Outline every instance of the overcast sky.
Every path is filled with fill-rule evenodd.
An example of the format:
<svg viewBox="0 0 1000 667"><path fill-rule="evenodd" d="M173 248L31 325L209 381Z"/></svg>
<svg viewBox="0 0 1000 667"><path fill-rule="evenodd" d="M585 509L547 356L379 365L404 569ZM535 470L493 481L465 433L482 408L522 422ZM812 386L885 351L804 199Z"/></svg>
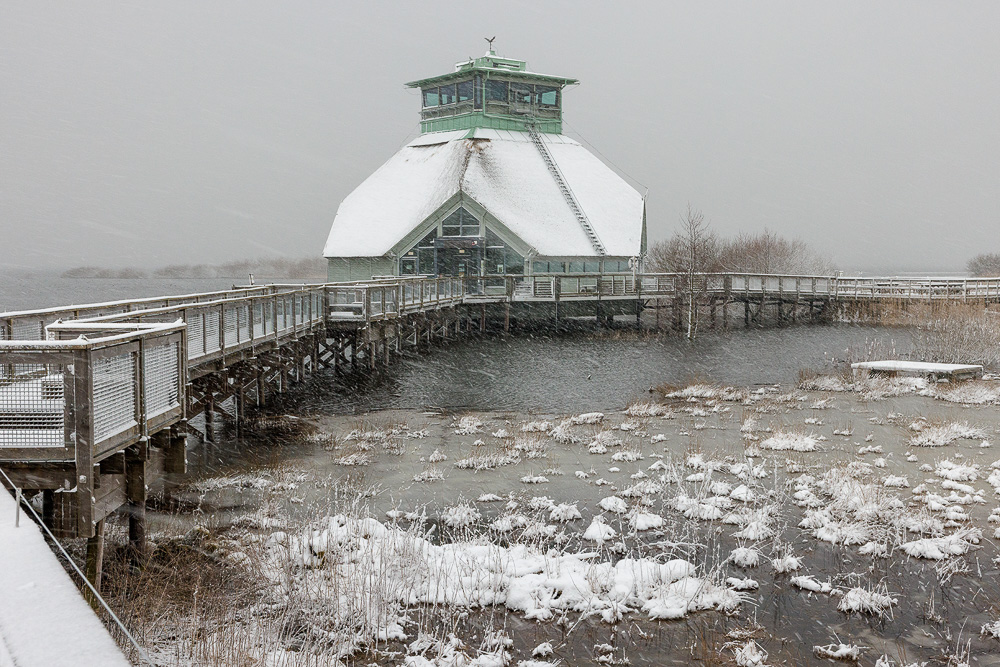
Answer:
<svg viewBox="0 0 1000 667"><path fill-rule="evenodd" d="M455 62L485 52L483 37L495 35L498 54L525 59L532 70L581 79L565 93L565 132L589 145L641 189L647 188L650 242L670 236L688 203L702 210L720 235L769 229L805 240L831 256L842 269L871 272L959 270L971 255L1000 248L1000 2L560 2L420 3L242 0L77 3L0 0L0 267L134 266L219 262L243 257L320 255L339 201L418 131L419 96L403 82L451 71Z"/></svg>

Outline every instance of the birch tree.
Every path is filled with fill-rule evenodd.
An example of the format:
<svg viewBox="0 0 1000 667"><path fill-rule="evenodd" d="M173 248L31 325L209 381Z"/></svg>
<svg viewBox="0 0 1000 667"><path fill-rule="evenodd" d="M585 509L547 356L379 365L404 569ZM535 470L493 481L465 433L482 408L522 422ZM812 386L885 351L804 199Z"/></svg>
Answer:
<svg viewBox="0 0 1000 667"><path fill-rule="evenodd" d="M687 306L687 339L694 339L697 333L698 319L697 305L700 283L704 284L704 280L699 281L697 274L705 272L715 260L718 243L715 234L711 231L703 213L688 204L686 214L681 217L680 245L683 252L686 277Z"/></svg>

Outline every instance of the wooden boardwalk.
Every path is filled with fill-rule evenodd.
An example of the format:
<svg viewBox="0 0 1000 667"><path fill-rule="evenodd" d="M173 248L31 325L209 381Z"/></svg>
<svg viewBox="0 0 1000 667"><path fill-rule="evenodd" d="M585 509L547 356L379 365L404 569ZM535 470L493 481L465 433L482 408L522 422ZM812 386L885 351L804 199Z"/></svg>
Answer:
<svg viewBox="0 0 1000 667"><path fill-rule="evenodd" d="M204 414L199 434L210 441L219 404L229 400L238 417L320 368L366 370L385 363L404 346L417 347L491 324L508 329L513 309L535 308L549 317L625 312L639 314L645 308L665 309L674 320L691 297L713 312L741 306L744 324L758 322L766 307L776 311L778 319L815 318L839 305L926 302L1000 302L1000 279L950 280L735 274L642 274L566 275L472 277L468 278L398 277L343 284L249 286L211 293L141 299L0 314L0 466L29 496L41 492L44 518L57 535L91 537L97 553L105 516L122 507L128 509L132 546L139 557L145 549L145 506L148 485L154 477L185 471L185 441L194 428L188 419ZM99 577L99 557L90 574Z"/></svg>

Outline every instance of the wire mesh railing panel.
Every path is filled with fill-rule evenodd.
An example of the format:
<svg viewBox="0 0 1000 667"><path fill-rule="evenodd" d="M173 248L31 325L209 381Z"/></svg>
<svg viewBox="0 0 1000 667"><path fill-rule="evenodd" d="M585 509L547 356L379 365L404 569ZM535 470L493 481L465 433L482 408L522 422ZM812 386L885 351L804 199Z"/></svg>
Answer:
<svg viewBox="0 0 1000 667"><path fill-rule="evenodd" d="M145 348L143 355L143 378L146 418L158 415L179 405L179 384L178 343L168 343Z"/></svg>
<svg viewBox="0 0 1000 667"><path fill-rule="evenodd" d="M264 334L264 315L263 317L264 305L258 301L253 304L252 338L256 339Z"/></svg>
<svg viewBox="0 0 1000 667"><path fill-rule="evenodd" d="M224 337L224 345L227 347L234 346L238 341L237 337L238 331L238 308L234 306L224 308L224 322L225 326Z"/></svg>
<svg viewBox="0 0 1000 667"><path fill-rule="evenodd" d="M0 448L40 448L63 447L65 443L64 415L65 411L64 378L61 367L55 366L50 368L45 365L22 365L27 371L13 377L8 377L0 387Z"/></svg>
<svg viewBox="0 0 1000 667"><path fill-rule="evenodd" d="M93 377L93 442L97 443L109 437L136 425L135 395L136 381L134 356L131 352L97 359L92 367Z"/></svg>
<svg viewBox="0 0 1000 667"><path fill-rule="evenodd" d="M44 340L44 334L43 321L36 319L17 319L13 321L11 334L12 340Z"/></svg>
<svg viewBox="0 0 1000 667"><path fill-rule="evenodd" d="M192 359L205 354L205 333L202 313L193 313L188 316L187 323L187 338L188 358Z"/></svg>
<svg viewBox="0 0 1000 667"><path fill-rule="evenodd" d="M218 351L221 347L220 342L220 334L219 325L220 311L216 309L204 312L205 349L205 353L210 353Z"/></svg>
<svg viewBox="0 0 1000 667"><path fill-rule="evenodd" d="M265 335L269 335L274 333L274 310L275 306L273 301L266 301L264 309L264 325Z"/></svg>
<svg viewBox="0 0 1000 667"><path fill-rule="evenodd" d="M247 342L250 338L250 322L248 309L249 305L243 304L238 309L238 332L237 334L239 342Z"/></svg>

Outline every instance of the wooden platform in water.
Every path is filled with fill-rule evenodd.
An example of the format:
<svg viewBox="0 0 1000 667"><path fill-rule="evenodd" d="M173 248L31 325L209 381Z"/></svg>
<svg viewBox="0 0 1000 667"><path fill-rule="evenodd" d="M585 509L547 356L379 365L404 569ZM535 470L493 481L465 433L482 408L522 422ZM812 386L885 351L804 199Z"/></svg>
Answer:
<svg viewBox="0 0 1000 667"><path fill-rule="evenodd" d="M876 361L852 363L852 369L855 375L861 373L880 374L894 376L900 374L926 376L935 379L962 380L982 378L983 374L983 366L967 364L952 364L919 362L896 360Z"/></svg>

